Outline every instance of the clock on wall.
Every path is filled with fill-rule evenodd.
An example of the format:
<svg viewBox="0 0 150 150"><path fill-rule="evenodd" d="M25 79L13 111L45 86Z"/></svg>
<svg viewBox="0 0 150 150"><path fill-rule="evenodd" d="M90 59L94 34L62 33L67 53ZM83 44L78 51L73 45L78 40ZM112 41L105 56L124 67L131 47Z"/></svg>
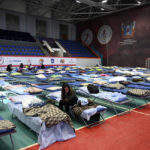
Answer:
<svg viewBox="0 0 150 150"><path fill-rule="evenodd" d="M85 42L86 45L90 45L93 39L93 34L91 30L90 29L86 29L82 32L81 36L81 40L84 42Z"/></svg>
<svg viewBox="0 0 150 150"><path fill-rule="evenodd" d="M104 25L101 27L100 28L98 31L97 37L98 41L102 44L106 44L109 43L110 39L111 41L112 35L112 30L110 26L108 25Z"/></svg>

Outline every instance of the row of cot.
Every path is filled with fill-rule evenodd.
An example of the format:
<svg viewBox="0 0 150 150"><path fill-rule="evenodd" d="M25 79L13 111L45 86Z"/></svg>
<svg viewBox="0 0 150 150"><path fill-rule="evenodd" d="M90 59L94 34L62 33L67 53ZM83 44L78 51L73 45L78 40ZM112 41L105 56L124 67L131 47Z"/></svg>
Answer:
<svg viewBox="0 0 150 150"><path fill-rule="evenodd" d="M103 94L103 93L102 92L102 94ZM55 93L55 95L56 95L56 94Z"/></svg>
<svg viewBox="0 0 150 150"><path fill-rule="evenodd" d="M21 104L17 102L16 104L11 102L11 103L8 104L8 106L11 112L16 115L19 119L20 120L30 127L31 129L37 133L39 133L39 142L41 144L41 148L42 148L49 145L50 143L51 145L54 141L54 139L58 141L60 140L60 138L60 136L58 139L57 135L60 135L60 133L57 133L61 131L61 134L63 137L61 140L64 140L69 139L75 136L72 131L68 126L63 124L63 128L62 130L54 130L54 128L48 129L46 128L44 131L44 125L41 126L43 127L39 127L41 124L41 120L37 119L33 118L35 119L27 118L24 114L23 116L22 111ZM55 131L55 137L51 137L49 141L46 141L49 143L41 142L45 139L48 137L43 136L47 133L41 134L45 131L48 132L49 134L54 132ZM19 88L14 88L12 85L10 89L9 87L9 90L11 90L11 92L16 92L18 94L28 94L26 93L20 93ZM0 83L2 84L4 88L8 90L8 86L10 84L3 82ZM22 97L17 96L14 98L19 98L19 102L20 101L24 98ZM61 123L60 125L59 123L60 128L62 127ZM45 138L43 139L42 140L42 141L40 140L41 138ZM58 114L56 114L56 118L57 116L58 118ZM53 120L55 116L55 115L53 115ZM40 131L42 130L42 131L40 134L39 131ZM101 112L101 109L98 110ZM68 133L66 136L67 131ZM26 88L24 87L23 87L24 89ZM39 122L39 124L36 123ZM7 84L7 89L6 87ZM48 136L47 134L46 136ZM58 128L58 125L57 126ZM64 130L65 128L65 131ZM48 131L49 129L49 132ZM65 136L64 134L65 133Z"/></svg>

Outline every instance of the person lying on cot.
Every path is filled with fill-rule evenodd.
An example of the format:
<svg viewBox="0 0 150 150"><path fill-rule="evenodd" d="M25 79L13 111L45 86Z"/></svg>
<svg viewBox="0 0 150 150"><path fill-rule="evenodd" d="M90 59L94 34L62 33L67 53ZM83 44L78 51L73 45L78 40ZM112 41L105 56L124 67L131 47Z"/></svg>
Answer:
<svg viewBox="0 0 150 150"><path fill-rule="evenodd" d="M66 112L69 113L69 106L72 106L77 103L78 98L77 97L75 92L67 83L63 83L62 87L61 98L60 102L59 103L59 107L62 111L63 110L63 106L65 106Z"/></svg>

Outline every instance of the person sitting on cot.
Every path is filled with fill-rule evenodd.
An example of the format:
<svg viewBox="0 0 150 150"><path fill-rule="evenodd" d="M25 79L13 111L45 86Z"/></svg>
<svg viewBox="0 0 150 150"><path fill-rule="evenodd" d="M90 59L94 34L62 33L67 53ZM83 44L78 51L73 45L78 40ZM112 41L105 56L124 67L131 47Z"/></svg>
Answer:
<svg viewBox="0 0 150 150"><path fill-rule="evenodd" d="M12 69L12 64L9 64L6 69L9 73L10 72L14 69Z"/></svg>
<svg viewBox="0 0 150 150"><path fill-rule="evenodd" d="M69 106L72 106L77 103L78 98L77 97L75 92L67 83L63 83L62 88L61 95L61 99L59 103L59 107L62 111L63 110L63 106L65 106L66 112L69 113Z"/></svg>

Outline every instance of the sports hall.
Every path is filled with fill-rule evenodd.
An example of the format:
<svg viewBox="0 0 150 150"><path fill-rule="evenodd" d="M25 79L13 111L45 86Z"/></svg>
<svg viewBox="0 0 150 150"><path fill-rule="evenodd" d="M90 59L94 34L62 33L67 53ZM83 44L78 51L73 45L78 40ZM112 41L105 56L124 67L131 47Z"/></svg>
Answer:
<svg viewBox="0 0 150 150"><path fill-rule="evenodd" d="M0 150L86 150L150 150L150 42L150 0L0 0Z"/></svg>

